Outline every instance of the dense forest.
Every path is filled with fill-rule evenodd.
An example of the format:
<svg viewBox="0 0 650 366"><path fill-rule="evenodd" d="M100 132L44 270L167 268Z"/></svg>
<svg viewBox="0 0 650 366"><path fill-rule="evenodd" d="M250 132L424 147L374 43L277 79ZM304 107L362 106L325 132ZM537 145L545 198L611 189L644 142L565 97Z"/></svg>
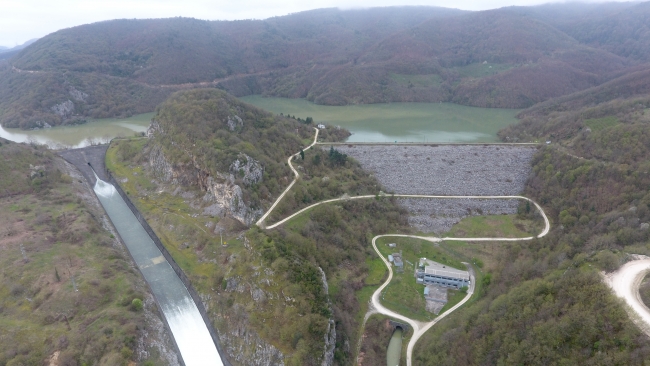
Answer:
<svg viewBox="0 0 650 366"><path fill-rule="evenodd" d="M115 117L150 111L176 90L197 87L217 87L237 96L258 94L307 99L319 104L338 105L366 103L447 101L479 107L525 108L546 100L591 88L636 71L649 60L647 15L650 11L649 3L621 3L617 4L558 4L533 7L515 7L477 12L428 7L404 7L355 10L322 9L262 20L220 21L213 22L182 18L151 20L113 20L61 30L39 40L0 65L0 122L3 126L29 128L77 122L86 118Z"/></svg>

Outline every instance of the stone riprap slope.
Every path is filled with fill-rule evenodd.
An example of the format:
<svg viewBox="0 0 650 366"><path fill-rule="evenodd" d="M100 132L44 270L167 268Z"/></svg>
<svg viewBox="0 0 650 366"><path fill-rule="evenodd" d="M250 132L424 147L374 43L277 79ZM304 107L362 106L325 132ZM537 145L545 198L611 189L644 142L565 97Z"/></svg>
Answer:
<svg viewBox="0 0 650 366"><path fill-rule="evenodd" d="M412 199L399 199L398 202L408 210L410 214L409 219L409 224L421 231L426 232L433 232L441 234L450 230L453 225L457 223L463 218L472 215L486 215L509 214L516 213L519 201L515 199L489 199L484 200L472 199Z"/></svg>
<svg viewBox="0 0 650 366"><path fill-rule="evenodd" d="M363 167L374 174L387 192L405 194L450 195L518 195L523 191L524 185L530 171L530 162L535 151L535 147L523 146L483 145L431 145L423 146L357 145L342 145L335 148L359 161ZM506 214L515 213L519 204L518 200L422 199L400 199L400 203L411 212L410 224L422 231L441 233L448 231L452 225L469 215L494 214Z"/></svg>

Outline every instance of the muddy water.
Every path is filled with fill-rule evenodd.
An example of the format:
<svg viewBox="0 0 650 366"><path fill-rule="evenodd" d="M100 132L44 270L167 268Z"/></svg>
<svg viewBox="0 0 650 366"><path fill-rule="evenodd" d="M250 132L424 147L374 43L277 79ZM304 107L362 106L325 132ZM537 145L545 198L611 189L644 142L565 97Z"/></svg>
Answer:
<svg viewBox="0 0 650 366"><path fill-rule="evenodd" d="M402 346L402 328L396 328L389 343L387 351L387 366L399 366L400 362Z"/></svg>
<svg viewBox="0 0 650 366"><path fill-rule="evenodd" d="M51 148L78 148L88 146L94 144L107 142L116 137L125 137L132 136L137 133L145 132L154 113L146 113L122 119L103 119L93 120L83 125L57 127L35 130L8 129L0 126L0 137L17 142L34 142L47 145Z"/></svg>
<svg viewBox="0 0 650 366"><path fill-rule="evenodd" d="M149 284L156 300L159 304L168 323L185 365L190 366L218 366L223 364L212 338L194 302L185 286L163 255L116 190L114 186L97 178L94 190L140 270Z"/></svg>
<svg viewBox="0 0 650 366"><path fill-rule="evenodd" d="M256 95L239 98L244 101L277 114L281 113L301 118L312 117L316 123L338 125L347 129L353 134L348 138L348 142L454 142L458 143L469 142L498 142L496 133L501 129L518 121L515 116L519 110L478 108L458 105L450 103L397 103L339 106L331 106L317 105L304 99L268 98Z"/></svg>

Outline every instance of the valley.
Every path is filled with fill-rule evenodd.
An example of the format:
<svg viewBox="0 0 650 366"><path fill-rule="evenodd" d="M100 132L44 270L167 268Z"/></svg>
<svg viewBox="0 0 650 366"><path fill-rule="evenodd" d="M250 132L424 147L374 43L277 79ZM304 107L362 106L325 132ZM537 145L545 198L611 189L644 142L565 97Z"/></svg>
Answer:
<svg viewBox="0 0 650 366"><path fill-rule="evenodd" d="M348 10L321 9L260 20L208 21L186 18L113 20L62 29L0 58L0 329L0 365L251 365L316 366L552 364L641 365L650 360L648 309L650 302L650 61L647 21L650 1L645 3L557 4L472 11L427 7L392 7Z"/></svg>

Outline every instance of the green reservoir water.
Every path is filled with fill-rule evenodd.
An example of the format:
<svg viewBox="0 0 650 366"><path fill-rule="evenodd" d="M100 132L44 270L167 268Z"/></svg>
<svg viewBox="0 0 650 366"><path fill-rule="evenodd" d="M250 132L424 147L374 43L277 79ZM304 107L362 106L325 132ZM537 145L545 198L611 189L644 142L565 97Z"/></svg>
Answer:
<svg viewBox="0 0 650 366"><path fill-rule="evenodd" d="M331 106L317 105L304 99L270 98L255 95L240 98L241 100L276 114L282 113L302 118L311 117L318 123L337 125L348 129L352 134L347 141L352 142L493 142L498 141L496 134L499 130L517 121L515 116L520 110L504 109L492 109L462 106L450 103L398 103L340 106Z"/></svg>
<svg viewBox="0 0 650 366"><path fill-rule="evenodd" d="M397 328L394 332L390 340L387 351L387 366L399 366L400 362L402 346L402 328Z"/></svg>
<svg viewBox="0 0 650 366"><path fill-rule="evenodd" d="M116 137L123 137L132 136L136 133L145 132L154 113L147 113L121 119L104 119L92 120L83 125L56 127L36 130L7 129L0 126L0 137L17 142L29 142L33 141L41 144L45 144L52 148L75 148L87 146L96 143L105 143Z"/></svg>

